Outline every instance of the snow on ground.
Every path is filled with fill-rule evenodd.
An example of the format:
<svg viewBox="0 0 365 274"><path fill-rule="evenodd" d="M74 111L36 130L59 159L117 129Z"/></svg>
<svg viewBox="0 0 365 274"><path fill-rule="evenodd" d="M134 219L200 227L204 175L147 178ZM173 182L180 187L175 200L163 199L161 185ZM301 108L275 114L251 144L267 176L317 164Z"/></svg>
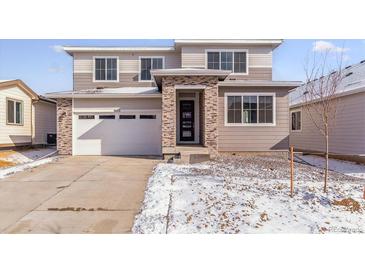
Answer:
<svg viewBox="0 0 365 274"><path fill-rule="evenodd" d="M0 169L0 179L2 179L15 173L22 171L39 166L53 161L58 158L55 155L54 157L50 157L38 160L35 160L35 161L11 167L2 169Z"/></svg>
<svg viewBox="0 0 365 274"><path fill-rule="evenodd" d="M33 149L12 150L8 150L0 151L0 159L4 161L10 162L16 164L20 164L29 163L33 161L44 157L48 155L56 152L56 148L31 148Z"/></svg>
<svg viewBox="0 0 365 274"><path fill-rule="evenodd" d="M352 162L348 161L344 161L335 159L329 159L329 169L338 172L351 176L365 179L365 165ZM308 163L318 167L324 167L325 165L325 159L324 157L309 155L300 155L302 156L297 156L297 158L302 159Z"/></svg>
<svg viewBox="0 0 365 274"><path fill-rule="evenodd" d="M4 167L0 167L0 179L4 178L13 174L17 172L21 171L38 166L43 164L48 163L56 159L55 152L56 154L56 149L52 148L33 148L35 149L13 150L8 150L0 151L0 162L4 163Z"/></svg>
<svg viewBox="0 0 365 274"><path fill-rule="evenodd" d="M362 198L363 192L363 186L360 179L336 173L330 172L329 192L325 195L322 191L322 184L323 173L321 169L301 164L296 164L295 197L289 198L289 175L288 160L272 157L227 157L201 164L188 165L160 164L156 167L154 174L149 180L145 194L144 202L140 213L136 218L132 231L136 233L319 233L334 232L361 233L365 232L365 202Z"/></svg>

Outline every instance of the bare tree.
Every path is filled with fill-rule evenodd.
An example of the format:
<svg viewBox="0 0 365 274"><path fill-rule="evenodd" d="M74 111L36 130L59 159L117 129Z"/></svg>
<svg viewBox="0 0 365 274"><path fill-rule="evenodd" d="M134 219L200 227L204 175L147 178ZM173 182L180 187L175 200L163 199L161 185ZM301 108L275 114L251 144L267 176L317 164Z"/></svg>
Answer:
<svg viewBox="0 0 365 274"><path fill-rule="evenodd" d="M328 173L329 163L329 148L330 130L335 123L338 100L338 93L343 76L342 59L342 52L339 57L337 53L335 53L330 50L327 50L318 55L314 53L311 62L309 62L305 68L306 78L306 83L302 88L304 103L303 107L311 121L319 131L323 138L325 145L325 165L324 184L323 191L327 192ZM333 58L337 60L334 62ZM333 63L337 63L334 66Z"/></svg>

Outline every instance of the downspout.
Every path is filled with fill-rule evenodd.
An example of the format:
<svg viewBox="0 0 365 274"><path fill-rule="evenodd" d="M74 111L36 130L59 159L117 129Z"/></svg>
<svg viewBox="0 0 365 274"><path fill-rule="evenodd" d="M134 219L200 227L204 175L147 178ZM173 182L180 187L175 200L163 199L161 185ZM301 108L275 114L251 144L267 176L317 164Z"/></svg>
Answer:
<svg viewBox="0 0 365 274"><path fill-rule="evenodd" d="M34 109L34 104L38 102L40 100L38 99L33 99L32 97L31 102L31 116L30 114L31 120L31 146L33 146L34 142L33 142L35 137L34 135L35 129L34 131L35 120L35 116L33 116L35 112Z"/></svg>
<svg viewBox="0 0 365 274"><path fill-rule="evenodd" d="M31 146L33 146L33 136L34 138L33 134L34 130L33 129L34 124L33 121L34 117L33 116L34 99L31 99L31 116L30 114L31 122L30 120L31 124Z"/></svg>

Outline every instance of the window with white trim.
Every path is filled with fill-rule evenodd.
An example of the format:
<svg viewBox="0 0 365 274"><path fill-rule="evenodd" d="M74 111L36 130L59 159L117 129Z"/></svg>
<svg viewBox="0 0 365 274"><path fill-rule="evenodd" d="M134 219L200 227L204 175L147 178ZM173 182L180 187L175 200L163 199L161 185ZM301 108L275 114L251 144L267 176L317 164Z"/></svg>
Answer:
<svg viewBox="0 0 365 274"><path fill-rule="evenodd" d="M247 73L247 52L245 51L230 50L218 51L213 50L207 52L207 68L210 69L231 70L235 73Z"/></svg>
<svg viewBox="0 0 365 274"><path fill-rule="evenodd" d="M141 57L140 60L140 80L143 81L151 81L152 79L150 71L152 69L163 69L163 58L161 57Z"/></svg>
<svg viewBox="0 0 365 274"><path fill-rule="evenodd" d="M117 81L118 79L118 67L117 69L118 62L118 58L114 57L95 57L94 80L97 81Z"/></svg>
<svg viewBox="0 0 365 274"><path fill-rule="evenodd" d="M244 95L238 94L236 95L226 95L226 123L229 125L271 125L275 124L274 117L275 108L274 103L274 95L258 94L250 94Z"/></svg>
<svg viewBox="0 0 365 274"><path fill-rule="evenodd" d="M9 99L7 99L7 124L20 125L24 124L23 123L23 102L19 100Z"/></svg>
<svg viewBox="0 0 365 274"><path fill-rule="evenodd" d="M292 131L300 131L301 129L301 111L294 111L296 112L291 112L291 122L292 126L291 127Z"/></svg>

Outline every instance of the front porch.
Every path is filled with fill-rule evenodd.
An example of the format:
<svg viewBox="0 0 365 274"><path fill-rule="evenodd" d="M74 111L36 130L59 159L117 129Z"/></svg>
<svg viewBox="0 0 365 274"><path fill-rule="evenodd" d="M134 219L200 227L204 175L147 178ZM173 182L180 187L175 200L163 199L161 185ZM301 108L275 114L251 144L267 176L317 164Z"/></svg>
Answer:
<svg viewBox="0 0 365 274"><path fill-rule="evenodd" d="M174 162L177 163L192 164L210 160L211 153L210 152L209 148L205 147L202 145L178 145L174 148L176 153L174 157ZM168 157L169 159L169 155L165 155L167 159Z"/></svg>
<svg viewBox="0 0 365 274"><path fill-rule="evenodd" d="M218 85L219 78L216 76L165 76L161 78L162 100L162 153L165 155L176 155L182 153L176 146L185 145L199 145L207 149L211 153L217 152L218 122Z"/></svg>

